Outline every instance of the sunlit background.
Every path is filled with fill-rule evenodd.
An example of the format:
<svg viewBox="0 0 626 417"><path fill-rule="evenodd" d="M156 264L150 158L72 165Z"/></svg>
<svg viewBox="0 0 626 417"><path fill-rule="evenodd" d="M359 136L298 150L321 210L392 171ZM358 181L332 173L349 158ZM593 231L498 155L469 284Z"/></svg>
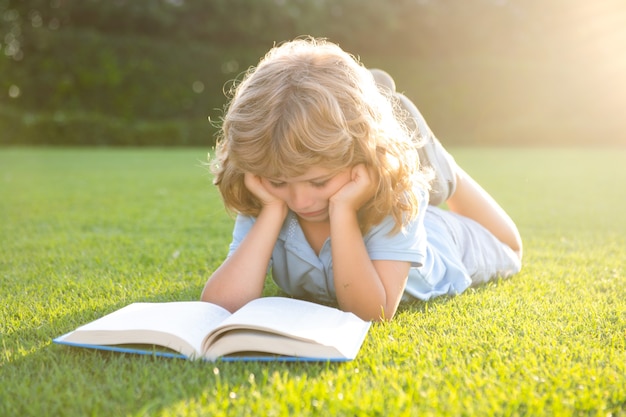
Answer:
<svg viewBox="0 0 626 417"><path fill-rule="evenodd" d="M470 2L462 6L460 0L455 7L455 13L430 17L431 33L424 41L438 43L440 47L406 51L410 71L395 68L402 78L400 83L423 110L431 123L442 136L455 143L535 145L586 144L626 144L626 2L614 0L528 1L503 0L495 1ZM452 2L431 1L422 2L438 7Z"/></svg>
<svg viewBox="0 0 626 417"><path fill-rule="evenodd" d="M515 146L626 145L626 2L620 0L401 0L390 2L371 0L99 0L0 0L0 144L131 145L211 145L216 123L226 102L223 90L275 43L306 34L329 38L359 57L365 65L385 68L395 76L399 88L419 105L437 134L447 143Z"/></svg>

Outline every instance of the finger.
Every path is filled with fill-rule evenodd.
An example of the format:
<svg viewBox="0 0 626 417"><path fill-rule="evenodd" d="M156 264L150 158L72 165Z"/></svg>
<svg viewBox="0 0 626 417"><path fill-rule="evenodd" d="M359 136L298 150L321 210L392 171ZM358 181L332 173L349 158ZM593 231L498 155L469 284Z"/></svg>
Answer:
<svg viewBox="0 0 626 417"><path fill-rule="evenodd" d="M359 178L362 178L368 176L368 173L366 168L364 164L357 164L352 168L351 175L353 181L355 181Z"/></svg>

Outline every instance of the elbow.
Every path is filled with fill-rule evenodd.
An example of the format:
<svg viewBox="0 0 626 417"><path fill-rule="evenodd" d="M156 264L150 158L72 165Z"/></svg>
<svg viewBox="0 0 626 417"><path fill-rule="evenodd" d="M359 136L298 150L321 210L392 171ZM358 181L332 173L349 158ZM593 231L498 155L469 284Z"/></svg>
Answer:
<svg viewBox="0 0 626 417"><path fill-rule="evenodd" d="M378 321L382 322L391 321L395 315L395 314L397 310L397 306L387 306L387 308L381 306L380 315L379 313L378 318L377 318L372 321Z"/></svg>
<svg viewBox="0 0 626 417"><path fill-rule="evenodd" d="M373 304L369 306L366 306L370 308L349 308L341 307L345 311L351 312L363 320L367 321L380 322L392 321L397 309L397 306L387 306L380 304Z"/></svg>
<svg viewBox="0 0 626 417"><path fill-rule="evenodd" d="M355 297L352 293L350 297L338 297L339 308L344 311L351 312L363 320L368 321L388 321L392 320L397 310L399 304L400 298L396 297L390 300L386 293L382 292L373 297L371 293L364 297Z"/></svg>
<svg viewBox="0 0 626 417"><path fill-rule="evenodd" d="M200 301L206 302L217 305L227 310L232 313L234 312L244 304L239 302L226 294L221 293L216 289L211 287L208 281L202 292L200 297Z"/></svg>
<svg viewBox="0 0 626 417"><path fill-rule="evenodd" d="M212 302L213 300L211 299L209 291L207 291L206 287L205 287L202 292L200 297L200 301L208 302Z"/></svg>

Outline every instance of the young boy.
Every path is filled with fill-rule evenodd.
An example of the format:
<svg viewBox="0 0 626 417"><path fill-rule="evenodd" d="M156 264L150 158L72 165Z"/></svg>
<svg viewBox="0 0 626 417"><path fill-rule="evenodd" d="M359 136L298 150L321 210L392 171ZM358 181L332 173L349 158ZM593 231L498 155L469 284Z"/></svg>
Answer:
<svg viewBox="0 0 626 417"><path fill-rule="evenodd" d="M310 37L275 46L236 87L224 119L215 162L215 180L228 210L238 213L228 257L209 279L201 298L234 311L252 299L260 297L269 267L278 286L289 295L326 303L333 302L367 320L392 319L402 298L428 299L437 295L462 293L468 286L515 274L521 269L522 247L520 235L513 221L489 194L466 173L442 147L411 100L396 92L392 78L380 70L369 71L335 44ZM435 207L446 200L449 211Z"/></svg>

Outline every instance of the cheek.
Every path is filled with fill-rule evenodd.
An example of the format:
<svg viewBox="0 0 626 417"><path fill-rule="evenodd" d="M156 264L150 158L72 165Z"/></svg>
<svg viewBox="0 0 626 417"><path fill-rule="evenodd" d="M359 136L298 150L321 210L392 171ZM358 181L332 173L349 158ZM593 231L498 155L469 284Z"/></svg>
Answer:
<svg viewBox="0 0 626 417"><path fill-rule="evenodd" d="M332 194L334 194L351 181L351 173L352 172L348 171L342 173L335 177L332 184L333 192Z"/></svg>
<svg viewBox="0 0 626 417"><path fill-rule="evenodd" d="M336 182L338 183L334 183L331 187L329 187L324 190L324 196L327 200L328 199L338 192L343 186L345 184L342 182Z"/></svg>
<svg viewBox="0 0 626 417"><path fill-rule="evenodd" d="M324 189L322 198L329 199L335 194L349 182L350 182L350 175L345 175L340 177L335 177L331 183L326 187Z"/></svg>

